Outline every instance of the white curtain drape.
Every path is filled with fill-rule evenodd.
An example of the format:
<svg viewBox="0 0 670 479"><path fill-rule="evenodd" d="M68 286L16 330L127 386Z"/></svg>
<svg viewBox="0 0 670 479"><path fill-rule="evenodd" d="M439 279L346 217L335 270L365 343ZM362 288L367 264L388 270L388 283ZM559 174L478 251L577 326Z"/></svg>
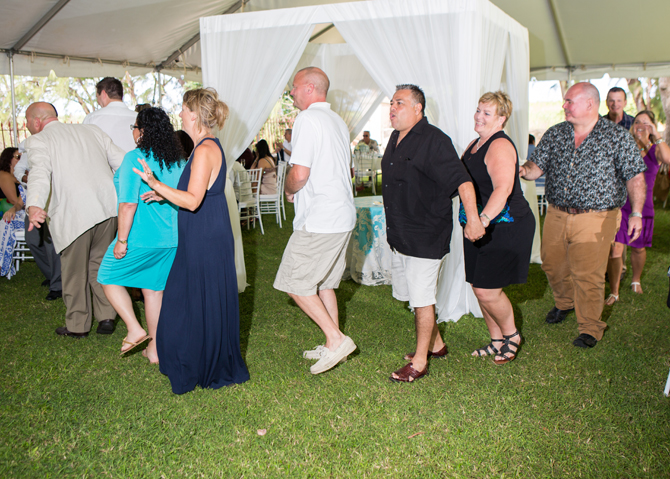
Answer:
<svg viewBox="0 0 670 479"><path fill-rule="evenodd" d="M228 16L201 18L201 42L203 66L203 85L216 88L221 99L227 103L230 113L225 127L218 135L225 153L228 173L233 163L250 143L269 115L300 58L312 30L311 16L314 12L292 9L256 13L253 18L241 16L233 23ZM239 291L243 292L247 285L240 225L238 210L231 181L227 179L225 188L235 243L235 260Z"/></svg>
<svg viewBox="0 0 670 479"><path fill-rule="evenodd" d="M303 68L313 66L320 68L328 74L330 81L330 87L327 98L333 110L339 114L348 126L351 140L357 136L381 102L385 95L362 65L350 46L346 44L315 44L307 45L294 73Z"/></svg>
<svg viewBox="0 0 670 479"><path fill-rule="evenodd" d="M201 20L205 85L215 86L230 103L235 126L224 129L225 148L231 149L231 161L241 152L264 121L298 62L314 24L332 22L380 90L390 98L398 83L414 83L423 87L427 98L426 114L430 122L448 133L460 155L476 136L473 130L473 116L480 94L505 87L522 107L527 109L527 99L528 31L486 0L375 0L217 17ZM451 252L445 260L439 284L441 303L437 306L440 321L457 320L468 312L481 316L478 304L470 286L465 283L461 228L456 226L452 235ZM522 155L525 148L523 118L521 114L510 130ZM320 60L333 81L341 73L331 62L337 55L324 50ZM513 71L525 62L525 79L519 82ZM312 54L311 62L318 57L320 50ZM453 224L457 225L456 201ZM355 75L355 68L351 66L348 75Z"/></svg>
<svg viewBox="0 0 670 479"><path fill-rule="evenodd" d="M482 92L500 89L506 57L506 50L511 47L508 41L510 29L526 31L486 0L426 0L419 2L408 2L397 0L375 0L377 1L326 6L337 29L352 48L378 85L391 97L398 83L413 83L422 87L426 95L426 115L431 123L439 127L450 136L460 155L476 135L473 130L473 115ZM445 260L438 289L443 300L437 305L439 321L456 320L468 312L481 316L478 304L470 286L465 281L462 247L463 238L460 227L455 227L451 245L451 252Z"/></svg>
<svg viewBox="0 0 670 479"><path fill-rule="evenodd" d="M514 108L513 113L506 128L508 134L514 141L518 151L520 163L524 163L527 155L528 147L529 101L528 93L529 73L529 44L527 31L514 31L509 34L509 47L506 53L506 59L501 88L510 95ZM528 181L521 179L521 185L525 196L533 212L536 222L536 226L530 262L541 263L540 250L541 243L539 214L536 190L534 181Z"/></svg>

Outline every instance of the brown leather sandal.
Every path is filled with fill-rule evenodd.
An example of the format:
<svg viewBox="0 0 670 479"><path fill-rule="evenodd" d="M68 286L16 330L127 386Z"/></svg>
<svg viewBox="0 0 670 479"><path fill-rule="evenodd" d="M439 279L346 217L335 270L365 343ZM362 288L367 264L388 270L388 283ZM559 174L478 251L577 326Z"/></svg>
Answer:
<svg viewBox="0 0 670 479"><path fill-rule="evenodd" d="M428 366L421 372L416 370L410 362L400 369L394 372L399 377L397 378L392 377L394 376L390 376L390 380L394 382L412 382L421 378L428 375Z"/></svg>
<svg viewBox="0 0 670 479"><path fill-rule="evenodd" d="M430 351L428 352L427 359L434 358L438 359L446 357L448 353L448 350L446 344L445 344L441 350L434 352ZM410 361L414 358L415 352L410 352L412 353L407 353L404 357L405 360Z"/></svg>

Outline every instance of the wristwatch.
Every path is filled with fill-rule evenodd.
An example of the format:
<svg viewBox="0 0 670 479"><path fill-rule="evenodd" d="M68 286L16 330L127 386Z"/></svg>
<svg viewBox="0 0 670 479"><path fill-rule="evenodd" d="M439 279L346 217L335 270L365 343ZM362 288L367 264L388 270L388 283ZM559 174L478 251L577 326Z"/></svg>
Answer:
<svg viewBox="0 0 670 479"><path fill-rule="evenodd" d="M122 240L118 239L117 241L122 244L127 244L128 242L127 238L126 240ZM633 215L632 213L631 216Z"/></svg>

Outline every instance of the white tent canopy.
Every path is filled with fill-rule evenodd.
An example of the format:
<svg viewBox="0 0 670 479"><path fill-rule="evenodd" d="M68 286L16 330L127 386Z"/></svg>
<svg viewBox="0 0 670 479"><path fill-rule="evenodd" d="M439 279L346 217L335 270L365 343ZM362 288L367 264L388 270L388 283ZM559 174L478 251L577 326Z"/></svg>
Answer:
<svg viewBox="0 0 670 479"><path fill-rule="evenodd" d="M113 3L94 0L0 0L0 53L14 50L15 74L45 76L53 69L60 76L122 76L127 69L132 74L142 74L158 69L173 75L185 74L190 78L200 78L199 18L205 16L342 2L346 0L202 0L195 2L172 0L117 0ZM618 77L653 77L670 75L670 51L663 37L670 12L670 3L666 0L642 0L635 5L623 0L599 0L586 2L578 0L491 0L501 9L529 30L531 75L539 79L597 78L606 73ZM632 40L639 28L650 33L640 42ZM0 61L0 74L9 74L9 63ZM337 32L331 32L329 41L338 42ZM409 9L413 0L406 0ZM355 12L359 19L362 12Z"/></svg>
<svg viewBox="0 0 670 479"><path fill-rule="evenodd" d="M347 50L340 48L343 57L349 60L346 66L352 70L345 75L335 71L331 87L335 91L355 91L362 83L375 97L375 83L379 91L391 98L397 84L410 83L421 85L426 94L427 103L426 114L430 121L451 136L460 154L475 136L472 117L480 94L502 88L510 94L517 113L511 116L509 132L519 147L521 157L525 157L528 129L528 34L526 29L486 0L415 0L411 3L401 0L376 0L367 2L347 3L202 18L201 33L204 84L215 88L228 103L230 110L229 126L219 135L230 166L249 143L264 122L284 87L297 67L309 64L335 65L336 55L321 47L321 57L314 55L313 49L304 50L315 25L332 22L346 42ZM460 225L455 227L450 253L445 263L446 273L442 275L445 301L437 311L441 320L456 320L468 312L481 314L470 287L465 283ZM350 102L333 103L333 109L346 119ZM373 100L369 105L354 110L362 116L376 104ZM359 61L352 61L350 51ZM457 207L454 220L457 226Z"/></svg>

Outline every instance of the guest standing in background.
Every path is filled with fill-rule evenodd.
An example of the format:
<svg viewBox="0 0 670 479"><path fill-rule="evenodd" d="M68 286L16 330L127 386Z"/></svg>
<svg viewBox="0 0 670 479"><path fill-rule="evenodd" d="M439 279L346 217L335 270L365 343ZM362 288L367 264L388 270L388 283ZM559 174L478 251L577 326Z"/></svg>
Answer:
<svg viewBox="0 0 670 479"><path fill-rule="evenodd" d="M146 201L166 200L179 207L178 218L178 243L177 252L166 284L157 332L157 346L161 372L169 377L174 393L181 394L191 391L197 386L214 389L247 381L249 374L241 354L239 304L232 229L225 194L226 166L225 157L218 139L213 136L212 129L222 129L228 114L228 106L220 100L214 88L188 90L184 95L181 116L184 129L196 144L175 190L158 180L147 163L140 159L143 170L134 169L153 191L144 195Z"/></svg>
<svg viewBox="0 0 670 479"><path fill-rule="evenodd" d="M515 359L522 340L521 336L516 327L512 305L502 288L511 284L526 283L535 228L535 220L521 189L519 177L519 160L515 145L503 130L512 113L512 102L506 93L499 91L486 93L481 97L474 117L475 130L480 137L471 142L463 156L463 162L474 184L481 221L486 230L484 237L474 242L464 241L464 252L466 281L471 284L480 306L492 340L488 345L473 352L472 356L483 356L494 355L495 364L503 364ZM465 223L465 211L461 209L461 222Z"/></svg>
<svg viewBox="0 0 670 479"><path fill-rule="evenodd" d="M85 117L83 124L91 124L100 127L102 131L109 135L114 143L126 152L133 150L135 146L134 140L132 135L128 128L135 123L135 119L138 114L134 111L129 109L123 102L123 85L118 79L110 77L106 77L97 83L96 88L96 98L98 103L102 108L94 111Z"/></svg>
<svg viewBox="0 0 670 479"><path fill-rule="evenodd" d="M647 168L644 174L647 187L647 195L642 210L642 232L637 239L632 239L628 232L628 224L632 209L629 198L621 209L621 224L611 251L608 266L608 275L611 293L605 303L610 306L619 300L619 292L620 280L623 267L622 255L626 246L631 246L632 280L631 287L634 293L643 294L640 282L642 273L646 260L646 248L651 247L654 227L653 189L657 174L661 163L670 164L670 149L656 129L656 122L654 113L648 110L643 110L636 115L630 130L636 142Z"/></svg>
<svg viewBox="0 0 670 479"><path fill-rule="evenodd" d="M138 175L133 172L133 168L141 168L140 159L146 162L156 173L156 177L167 186L176 187L185 164L181 145L177 139L169 117L162 109L148 107L138 114L133 130L137 148L126 154L114 177L118 200L118 234L107 250L99 269L98 280L111 304L127 326L128 334L122 341L121 354L128 352L148 339L155 339L147 346L146 357L153 363L158 363L156 344L156 332L165 284L175 256L177 244L177 208L166 202L146 204L139 199L142 194L151 191ZM135 316L131 299L126 287L141 288L143 293L148 334L142 327Z"/></svg>
<svg viewBox="0 0 670 479"><path fill-rule="evenodd" d="M0 223L0 276L6 276L15 274L13 258L13 253L16 242L15 231L24 228L25 206L25 192L19 182L14 176L14 169L21 156L17 148L10 147L3 150L0 156L0 212L1 216Z"/></svg>

